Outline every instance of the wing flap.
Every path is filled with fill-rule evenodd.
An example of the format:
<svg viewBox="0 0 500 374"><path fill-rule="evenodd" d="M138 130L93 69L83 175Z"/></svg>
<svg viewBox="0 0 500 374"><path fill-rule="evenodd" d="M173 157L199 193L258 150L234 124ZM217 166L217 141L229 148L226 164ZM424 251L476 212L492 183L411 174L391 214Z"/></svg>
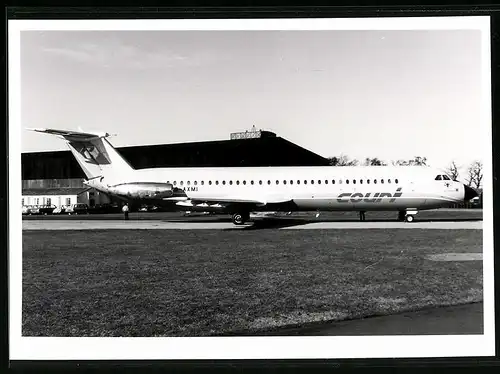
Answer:
<svg viewBox="0 0 500 374"><path fill-rule="evenodd" d="M269 204L273 204L288 203L292 201L292 199L285 197L267 197L260 199L252 199L244 197L230 196L224 197L210 197L206 198L200 197L190 198L195 203L212 203L235 204L245 204L250 205L263 206Z"/></svg>

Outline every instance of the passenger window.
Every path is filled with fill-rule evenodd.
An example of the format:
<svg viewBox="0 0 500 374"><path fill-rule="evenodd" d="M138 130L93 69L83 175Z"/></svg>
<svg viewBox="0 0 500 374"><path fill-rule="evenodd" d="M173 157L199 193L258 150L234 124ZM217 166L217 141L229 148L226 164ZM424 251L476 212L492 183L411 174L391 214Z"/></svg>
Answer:
<svg viewBox="0 0 500 374"><path fill-rule="evenodd" d="M211 185L212 185L212 181L208 181L208 184Z"/></svg>
<svg viewBox="0 0 500 374"><path fill-rule="evenodd" d="M314 180L311 180L311 184L314 184Z"/></svg>
<svg viewBox="0 0 500 374"><path fill-rule="evenodd" d="M361 178L360 183L361 184L363 184L363 180Z"/></svg>
<svg viewBox="0 0 500 374"><path fill-rule="evenodd" d="M229 181L229 185L232 185L233 183L233 181Z"/></svg>
<svg viewBox="0 0 500 374"><path fill-rule="evenodd" d="M297 184L300 184L300 180L297 180Z"/></svg>
<svg viewBox="0 0 500 374"><path fill-rule="evenodd" d="M367 179L366 183L367 181L367 184L370 184L370 179Z"/></svg>
<svg viewBox="0 0 500 374"><path fill-rule="evenodd" d="M391 183L391 179L387 179L389 180L386 182Z"/></svg>
<svg viewBox="0 0 500 374"><path fill-rule="evenodd" d="M381 179L381 184L385 183L384 182L384 179Z"/></svg>
<svg viewBox="0 0 500 374"><path fill-rule="evenodd" d="M246 181L244 179L243 184L244 185L246 185Z"/></svg>
<svg viewBox="0 0 500 374"><path fill-rule="evenodd" d="M219 181L216 181L215 184L218 185L219 185Z"/></svg>
<svg viewBox="0 0 500 374"><path fill-rule="evenodd" d="M442 180L442 176L441 175L437 175L435 179L436 180Z"/></svg>
<svg viewBox="0 0 500 374"><path fill-rule="evenodd" d="M194 185L196 186L197 185L197 181L194 181Z"/></svg>
<svg viewBox="0 0 500 374"><path fill-rule="evenodd" d="M175 181L174 180L173 185L176 186L177 182Z"/></svg>
<svg viewBox="0 0 500 374"><path fill-rule="evenodd" d="M290 180L290 184L293 184L293 180Z"/></svg>
<svg viewBox="0 0 500 374"><path fill-rule="evenodd" d="M347 184L349 184L349 180L347 178L346 183Z"/></svg>
<svg viewBox="0 0 500 374"><path fill-rule="evenodd" d="M271 181L269 180L267 182L269 186L271 183Z"/></svg>
<svg viewBox="0 0 500 374"><path fill-rule="evenodd" d="M262 180L259 180L259 184L262 185Z"/></svg>
<svg viewBox="0 0 500 374"><path fill-rule="evenodd" d="M377 180L375 178L373 181L374 184L377 184Z"/></svg>
<svg viewBox="0 0 500 374"><path fill-rule="evenodd" d="M204 181L199 182L202 184L200 185L204 185Z"/></svg>
<svg viewBox="0 0 500 374"><path fill-rule="evenodd" d="M238 185L241 183L237 180L236 183Z"/></svg>
<svg viewBox="0 0 500 374"><path fill-rule="evenodd" d="M342 180L339 180L338 183L341 184L342 184Z"/></svg>
<svg viewBox="0 0 500 374"><path fill-rule="evenodd" d="M184 183L182 180L180 183L181 187Z"/></svg>
<svg viewBox="0 0 500 374"><path fill-rule="evenodd" d="M398 184L398 179L395 179L395 183Z"/></svg>
<svg viewBox="0 0 500 374"><path fill-rule="evenodd" d="M307 184L307 180L304 180L304 184Z"/></svg>
<svg viewBox="0 0 500 374"><path fill-rule="evenodd" d="M277 181L276 179L276 185L280 184L279 183L278 179Z"/></svg>
<svg viewBox="0 0 500 374"><path fill-rule="evenodd" d="M225 185L227 183L224 181L222 181L222 184Z"/></svg>
<svg viewBox="0 0 500 374"><path fill-rule="evenodd" d="M318 184L321 184L321 180L318 180Z"/></svg>
<svg viewBox="0 0 500 374"><path fill-rule="evenodd" d="M328 180L325 180L325 184L328 184Z"/></svg>
<svg viewBox="0 0 500 374"><path fill-rule="evenodd" d="M356 180L353 180L353 184L356 184Z"/></svg>
<svg viewBox="0 0 500 374"><path fill-rule="evenodd" d="M187 185L189 186L190 185L190 181L187 181Z"/></svg>
<svg viewBox="0 0 500 374"><path fill-rule="evenodd" d="M332 184L335 184L335 180L332 180Z"/></svg>
<svg viewBox="0 0 500 374"><path fill-rule="evenodd" d="M286 180L285 181L284 179L283 184L287 185L285 184L287 183Z"/></svg>

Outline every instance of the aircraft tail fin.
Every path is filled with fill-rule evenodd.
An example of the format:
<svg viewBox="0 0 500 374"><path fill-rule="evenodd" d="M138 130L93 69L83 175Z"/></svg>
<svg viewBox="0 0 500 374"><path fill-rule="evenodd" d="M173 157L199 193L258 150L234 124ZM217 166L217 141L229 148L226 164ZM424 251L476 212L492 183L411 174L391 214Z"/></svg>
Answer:
<svg viewBox="0 0 500 374"><path fill-rule="evenodd" d="M111 135L108 133L92 133L71 131L52 129L33 128L28 130L57 136L65 140L72 153L88 178L104 177L109 180L114 180L127 178L134 170L109 142L106 138Z"/></svg>

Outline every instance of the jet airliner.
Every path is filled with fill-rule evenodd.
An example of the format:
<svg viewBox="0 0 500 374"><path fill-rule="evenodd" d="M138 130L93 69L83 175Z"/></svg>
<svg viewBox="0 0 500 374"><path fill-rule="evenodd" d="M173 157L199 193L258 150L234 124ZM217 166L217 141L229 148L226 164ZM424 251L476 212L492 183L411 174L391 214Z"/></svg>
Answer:
<svg viewBox="0 0 500 374"><path fill-rule="evenodd" d="M356 211L360 213L360 220L364 221L365 211L398 211L398 220L412 222L417 211L439 208L470 200L477 196L476 190L452 179L445 173L426 166L364 166L276 167L192 168L165 168L133 169L108 141L109 133L92 133L50 129L28 129L34 131L54 135L64 139L87 177L86 185L104 193L132 203L148 203L169 207L174 210L209 211L230 214L235 225L245 224L250 219L250 212L263 211Z"/></svg>

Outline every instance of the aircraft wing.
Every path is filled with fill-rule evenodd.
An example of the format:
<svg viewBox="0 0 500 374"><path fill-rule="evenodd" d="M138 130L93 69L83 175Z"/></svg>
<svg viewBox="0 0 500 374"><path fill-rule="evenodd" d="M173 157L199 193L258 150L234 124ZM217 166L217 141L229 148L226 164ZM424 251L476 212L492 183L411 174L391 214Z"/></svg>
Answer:
<svg viewBox="0 0 500 374"><path fill-rule="evenodd" d="M245 205L250 207L263 206L270 204L281 204L293 202L291 198L285 197L265 197L261 199L253 199L245 197L237 196L225 196L223 197L201 197L191 198L185 201L179 202L176 204L181 205L185 205L214 204L219 204L224 206L235 205Z"/></svg>
<svg viewBox="0 0 500 374"><path fill-rule="evenodd" d="M275 204L291 202L291 199L286 197L266 197L257 199L253 199L245 197L233 196L220 197L215 197L208 198L198 197L190 199L194 202L197 202L204 203L202 202L221 203L246 204L257 205Z"/></svg>

